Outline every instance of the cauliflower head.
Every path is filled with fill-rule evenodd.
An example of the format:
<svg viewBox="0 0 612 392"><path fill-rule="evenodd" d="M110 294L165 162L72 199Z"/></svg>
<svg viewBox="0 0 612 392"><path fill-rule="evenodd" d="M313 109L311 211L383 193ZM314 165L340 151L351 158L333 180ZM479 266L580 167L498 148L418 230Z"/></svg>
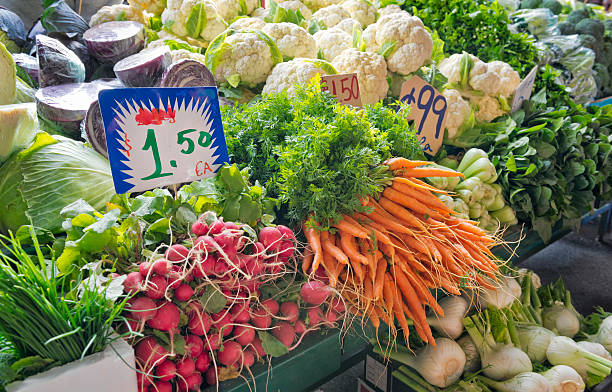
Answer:
<svg viewBox="0 0 612 392"><path fill-rule="evenodd" d="M339 4L343 0L301 0L311 11L315 12L330 5Z"/></svg>
<svg viewBox="0 0 612 392"><path fill-rule="evenodd" d="M469 74L469 84L474 90L478 90L489 96L496 96L501 87L501 79L499 75L488 68L488 63L480 62L476 62L473 66Z"/></svg>
<svg viewBox="0 0 612 392"><path fill-rule="evenodd" d="M362 104L367 105L371 105L378 102L386 96L389 86L387 82L387 65L384 57L376 53L362 52L353 48L345 50L339 55L334 58L332 64L339 73L356 73L359 84L359 88Z"/></svg>
<svg viewBox="0 0 612 392"><path fill-rule="evenodd" d="M260 19L263 21L265 17L267 17L269 13L270 8L256 8L251 14L250 16L254 18Z"/></svg>
<svg viewBox="0 0 612 392"><path fill-rule="evenodd" d="M255 29L261 30L266 24L263 20L258 18L252 17L245 17L237 19L232 23L228 26L228 29L240 30L244 30Z"/></svg>
<svg viewBox="0 0 612 392"><path fill-rule="evenodd" d="M500 61L493 61L487 64L490 71L495 73L501 78L500 88L498 92L501 96L505 97L509 97L513 95L516 89L521 82L520 75L508 64L504 62Z"/></svg>
<svg viewBox="0 0 612 392"><path fill-rule="evenodd" d="M439 63L438 68L443 75L447 78L449 84L454 84L456 85L461 84L462 75L461 74L461 61L463 57L463 54L454 54L444 59ZM469 54L469 57L474 64L474 66L478 64L483 62L475 56Z"/></svg>
<svg viewBox="0 0 612 392"><path fill-rule="evenodd" d="M137 10L143 11L157 15L161 14L166 7L166 0L128 0L128 4L133 8Z"/></svg>
<svg viewBox="0 0 612 392"><path fill-rule="evenodd" d="M195 53L185 49L179 49L177 50L171 50L170 55L173 63L174 63L180 60L187 59L193 60L205 64L205 56L199 53Z"/></svg>
<svg viewBox="0 0 612 392"><path fill-rule="evenodd" d="M213 2L209 0L167 0L167 7L161 14L163 25L172 33L180 37L189 37L193 39L202 39L209 42L226 29L226 23L218 14L217 9Z"/></svg>
<svg viewBox="0 0 612 392"><path fill-rule="evenodd" d="M301 14L307 21L311 19L312 15L312 12L305 4L298 0L287 0L289 1L278 2L278 6L283 8L287 10L291 10L295 12L300 11Z"/></svg>
<svg viewBox="0 0 612 392"><path fill-rule="evenodd" d="M387 53L386 57L389 70L403 75L407 75L417 70L425 63L430 60L433 48L433 40L420 18L412 16L406 13L392 13L392 14L381 17L377 23L375 39L379 48L386 44L394 45L394 48Z"/></svg>
<svg viewBox="0 0 612 392"><path fill-rule="evenodd" d="M446 124L447 135L449 139L455 138L458 134L461 127L469 118L471 114L471 105L464 99L459 91L454 89L447 89L442 92L442 94L446 99L447 104L446 115Z"/></svg>
<svg viewBox="0 0 612 392"><path fill-rule="evenodd" d="M264 94L278 93L286 90L288 95L293 95L296 85L304 85L309 83L311 79L317 75L322 75L335 74L336 72L330 64L322 60L314 59L309 59L297 58L290 61L278 64L274 68L272 72L268 77L262 92Z"/></svg>
<svg viewBox="0 0 612 392"><path fill-rule="evenodd" d="M106 22L128 20L145 24L143 11L126 4L117 4L109 6L105 6L99 9L90 19L89 25L92 27Z"/></svg>
<svg viewBox="0 0 612 392"><path fill-rule="evenodd" d="M372 3L367 0L346 0L340 4L350 15L354 19L358 21L361 25L361 26L365 27L375 22L377 17L377 9Z"/></svg>
<svg viewBox="0 0 612 392"><path fill-rule="evenodd" d="M346 32L352 36L354 29L356 28L360 31L362 31L362 26L357 20L351 18L347 19L344 19L334 27L340 29Z"/></svg>
<svg viewBox="0 0 612 392"><path fill-rule="evenodd" d="M337 28L330 29L317 31L313 36L316 42L318 52L322 55L323 59L331 62L337 56L346 49L352 48L352 36L344 31Z"/></svg>
<svg viewBox="0 0 612 392"><path fill-rule="evenodd" d="M366 47L367 51L376 53L379 51L380 47L376 40L376 33L379 24L375 23L370 25L363 31L362 35L362 39Z"/></svg>
<svg viewBox="0 0 612 392"><path fill-rule="evenodd" d="M346 9L339 5L334 4L321 9L313 13L311 19L316 21L324 25L328 29L333 28L343 20L347 19L352 17Z"/></svg>
<svg viewBox="0 0 612 392"><path fill-rule="evenodd" d="M379 9L378 11L379 17L381 17L395 13L407 13L407 12L401 9L399 5L395 4L392 4Z"/></svg>
<svg viewBox="0 0 612 392"><path fill-rule="evenodd" d="M268 23L261 30L271 37L275 42L284 58L317 58L317 45L315 39L303 28L295 24L286 22L279 23Z"/></svg>
<svg viewBox="0 0 612 392"><path fill-rule="evenodd" d="M494 119L505 114L500 105L498 100L494 97L488 96L484 96L480 97L474 97L470 98L470 102L474 109L475 117L478 122L490 122Z"/></svg>
<svg viewBox="0 0 612 392"><path fill-rule="evenodd" d="M228 22L232 21L235 18L240 15L248 15L252 13L260 4L258 0L214 0L219 16L223 19Z"/></svg>
<svg viewBox="0 0 612 392"><path fill-rule="evenodd" d="M235 88L239 83L251 88L264 82L276 64L282 62L282 56L273 39L262 32L257 30L244 30L240 31L228 30L212 41L205 54L206 60L206 65L213 74L217 83L228 83Z"/></svg>

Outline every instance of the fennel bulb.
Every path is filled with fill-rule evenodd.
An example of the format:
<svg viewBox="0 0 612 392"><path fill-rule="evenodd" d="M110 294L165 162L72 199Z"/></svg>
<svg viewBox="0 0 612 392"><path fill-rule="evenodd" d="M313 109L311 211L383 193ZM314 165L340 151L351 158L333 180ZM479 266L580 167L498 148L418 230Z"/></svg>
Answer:
<svg viewBox="0 0 612 392"><path fill-rule="evenodd" d="M557 336L552 339L547 351L547 358L550 363L554 365L566 365L575 369L586 382L589 387L593 386L602 381L605 377L609 375L612 369L612 362L602 357L592 353L580 347L570 338L563 336Z"/></svg>
<svg viewBox="0 0 612 392"><path fill-rule="evenodd" d="M522 268L518 270L519 278L522 278L521 279L530 272L531 272L531 279L533 286L536 290L540 288L542 286L540 277L533 271L529 271L529 270L525 268Z"/></svg>
<svg viewBox="0 0 612 392"><path fill-rule="evenodd" d="M470 336L466 335L457 340L457 342L464 352L466 356L466 363L464 367L464 373L473 373L480 369L480 356L478 350Z"/></svg>
<svg viewBox="0 0 612 392"><path fill-rule="evenodd" d="M520 326L517 328L520 342L521 348L529 357L532 361L541 362L546 359L546 351L551 340L556 334L545 328L538 326L527 325L529 326Z"/></svg>
<svg viewBox="0 0 612 392"><path fill-rule="evenodd" d="M602 344L594 342L586 341L579 341L581 342L577 342L577 345L587 351L600 356L606 359L611 360L612 360L612 357Z"/></svg>
<svg viewBox="0 0 612 392"><path fill-rule="evenodd" d="M599 327L598 332L594 335L588 335L589 339L594 342L599 343L610 352L612 352L612 316L609 316L603 320Z"/></svg>
<svg viewBox="0 0 612 392"><path fill-rule="evenodd" d="M525 372L517 375L512 378L502 382L491 380L484 377L478 377L482 382L500 392L553 392L553 389L549 381L543 376L537 373L531 372Z"/></svg>
<svg viewBox="0 0 612 392"><path fill-rule="evenodd" d="M516 299L520 298L522 292L519 283L513 277L503 276L497 285L497 289L485 289L480 293L479 300L480 305L484 308L490 305L500 309L510 306Z"/></svg>
<svg viewBox="0 0 612 392"><path fill-rule="evenodd" d="M557 334L571 338L575 336L578 332L580 328L580 322L575 312L560 304L556 304L543 310L543 326L546 328L557 332Z"/></svg>
<svg viewBox="0 0 612 392"><path fill-rule="evenodd" d="M579 374L571 367L564 365L557 365L540 374L548 380L552 387L554 392L581 392L585 390L585 385Z"/></svg>
<svg viewBox="0 0 612 392"><path fill-rule="evenodd" d="M437 317L437 315L430 315L427 319L428 324L433 327L436 331L453 339L457 339L463 332L463 326L462 319L466 316L468 308L468 304L466 300L458 296L448 296L439 300L438 303L444 312L444 317Z"/></svg>

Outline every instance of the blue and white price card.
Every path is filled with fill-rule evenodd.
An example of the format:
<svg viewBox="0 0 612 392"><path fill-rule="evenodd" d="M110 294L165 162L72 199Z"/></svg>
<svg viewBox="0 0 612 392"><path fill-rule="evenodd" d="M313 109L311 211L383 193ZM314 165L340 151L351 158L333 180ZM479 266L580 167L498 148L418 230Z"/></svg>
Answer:
<svg viewBox="0 0 612 392"><path fill-rule="evenodd" d="M174 184L194 181L213 176L224 163L229 162L225 138L223 130L216 87L190 87L188 88L127 88L104 90L99 93L99 102L103 119L110 163L116 192L120 194L128 192L137 192Z"/></svg>

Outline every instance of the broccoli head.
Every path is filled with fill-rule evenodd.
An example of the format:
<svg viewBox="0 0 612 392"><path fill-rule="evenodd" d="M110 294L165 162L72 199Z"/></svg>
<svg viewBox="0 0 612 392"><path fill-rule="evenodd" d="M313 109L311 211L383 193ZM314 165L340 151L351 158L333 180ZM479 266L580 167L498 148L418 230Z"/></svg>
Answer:
<svg viewBox="0 0 612 392"><path fill-rule="evenodd" d="M547 8L552 11L552 13L556 15L560 14L563 8L562 4L560 3L556 0L544 0L540 6L542 8Z"/></svg>
<svg viewBox="0 0 612 392"><path fill-rule="evenodd" d="M595 52L596 58L600 58L602 50L603 50L603 42L597 39L591 35L589 34L581 34L580 37L583 46L593 50Z"/></svg>
<svg viewBox="0 0 612 392"><path fill-rule="evenodd" d="M612 19L607 19L603 22L606 33L607 32L612 32Z"/></svg>
<svg viewBox="0 0 612 392"><path fill-rule="evenodd" d="M585 8L581 8L571 11L568 15L566 21L573 24L577 24L579 22L584 19L589 18L589 14L587 9Z"/></svg>
<svg viewBox="0 0 612 392"><path fill-rule="evenodd" d="M571 35L576 33L575 27L574 24L567 22L562 22L557 25L557 26L560 31L561 35Z"/></svg>
<svg viewBox="0 0 612 392"><path fill-rule="evenodd" d="M603 22L597 19L584 19L576 24L576 30L578 34L587 34L592 36L599 40L602 40L604 35L605 29Z"/></svg>
<svg viewBox="0 0 612 392"><path fill-rule="evenodd" d="M520 7L522 9L530 9L539 8L541 3L541 0L521 0Z"/></svg>

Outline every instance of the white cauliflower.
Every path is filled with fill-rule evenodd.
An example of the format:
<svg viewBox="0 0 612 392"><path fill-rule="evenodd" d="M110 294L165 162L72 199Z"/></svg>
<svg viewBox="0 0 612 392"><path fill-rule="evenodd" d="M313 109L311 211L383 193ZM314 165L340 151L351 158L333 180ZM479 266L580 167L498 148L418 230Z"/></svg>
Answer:
<svg viewBox="0 0 612 392"><path fill-rule="evenodd" d="M351 18L347 19L344 19L334 27L340 29L346 32L352 36L353 32L355 28L360 31L362 30L362 26L357 20Z"/></svg>
<svg viewBox="0 0 612 392"><path fill-rule="evenodd" d="M458 90L452 89L447 89L442 92L442 94L446 99L447 105L445 118L447 119L445 124L449 139L452 139L457 136L459 129L469 118L471 114L471 108L469 103L463 98Z"/></svg>
<svg viewBox="0 0 612 392"><path fill-rule="evenodd" d="M347 10L351 17L359 22L361 26L365 27L375 22L377 17L377 9L373 4L366 0L346 0L340 4L345 10Z"/></svg>
<svg viewBox="0 0 612 392"><path fill-rule="evenodd" d="M164 25L171 33L181 37L189 37L193 39L201 39L205 41L210 41L226 29L226 24L222 18L217 14L217 9L212 1L208 0L167 0L167 7L162 13L162 21ZM196 26L194 31L192 27L188 28L186 23L194 7L201 4L204 8L207 19L203 28Z"/></svg>
<svg viewBox="0 0 612 392"><path fill-rule="evenodd" d="M92 27L106 22L127 20L142 23L144 23L144 16L142 10L133 7L125 4L117 4L109 6L105 6L99 9L90 19L89 25Z"/></svg>
<svg viewBox="0 0 612 392"><path fill-rule="evenodd" d="M205 64L205 56L199 53L195 53L185 49L179 49L177 50L171 50L170 55L173 63L174 63L180 60L187 59L193 60Z"/></svg>
<svg viewBox="0 0 612 392"><path fill-rule="evenodd" d="M380 47L376 40L376 33L379 24L375 23L370 25L364 30L363 29L362 39L366 47L366 50L370 52L376 53L379 51Z"/></svg>
<svg viewBox="0 0 612 392"><path fill-rule="evenodd" d="M469 84L474 90L478 90L489 96L496 96L501 86L501 80L500 76L489 68L487 63L481 62L475 62L469 74Z"/></svg>
<svg viewBox="0 0 612 392"><path fill-rule="evenodd" d="M267 24L263 20L258 18L252 17L246 17L242 18L239 18L229 25L227 29L242 30L249 30L253 29L260 30Z"/></svg>
<svg viewBox="0 0 612 392"><path fill-rule="evenodd" d="M400 8L399 5L393 4L379 9L378 11L379 17L380 17L388 15L395 13L408 13Z"/></svg>
<svg viewBox="0 0 612 392"><path fill-rule="evenodd" d="M494 97L488 96L484 96L480 97L471 97L470 102L475 112L475 117L478 122L490 122L494 119L505 114L505 112L501 107L498 100Z"/></svg>
<svg viewBox="0 0 612 392"><path fill-rule="evenodd" d="M375 104L386 96L389 86L387 82L387 66L384 57L375 53L363 52L351 48L345 50L339 55L334 58L332 64L339 73L356 73L359 84L359 88L362 104L367 105Z"/></svg>
<svg viewBox="0 0 612 392"><path fill-rule="evenodd" d="M232 21L235 18L240 15L248 15L252 13L260 4L259 0L245 0L241 1L237 0L214 0L216 5L219 16L228 22Z"/></svg>
<svg viewBox="0 0 612 392"><path fill-rule="evenodd" d="M278 64L274 68L272 72L268 77L262 92L264 94L268 94L286 91L291 96L295 90L295 85L304 85L309 83L317 74L322 75L334 74L335 72L332 66L328 63L324 61L315 59L309 59L297 58L290 61Z"/></svg>
<svg viewBox="0 0 612 392"><path fill-rule="evenodd" d="M427 31L420 18L412 16L406 13L393 13L382 17L375 23L377 24L375 37L376 43L379 48L386 44L394 44L395 46L386 57L389 70L404 75L409 74L417 70L428 61L430 60L433 48L433 43L431 35Z"/></svg>
<svg viewBox="0 0 612 392"><path fill-rule="evenodd" d="M317 45L315 39L303 28L295 24L286 22L280 23L269 23L264 26L262 31L274 39L283 57L288 58L317 58Z"/></svg>
<svg viewBox="0 0 612 392"><path fill-rule="evenodd" d="M337 28L331 28L333 29L321 30L313 35L317 45L317 51L321 53L323 59L331 62L337 56L346 49L351 48L352 46L352 36L344 31Z"/></svg>
<svg viewBox="0 0 612 392"><path fill-rule="evenodd" d="M438 68L443 75L447 78L449 84L460 84L461 80L460 64L463 54L454 54L444 59L439 63ZM469 55L474 64L475 65L483 62L476 57L477 56Z"/></svg>
<svg viewBox="0 0 612 392"><path fill-rule="evenodd" d="M166 6L166 0L128 0L128 4L132 7L137 10L145 11L157 15L161 14Z"/></svg>
<svg viewBox="0 0 612 392"><path fill-rule="evenodd" d="M351 16L346 9L339 5L334 4L321 9L313 13L311 19L316 21L324 25L328 29L334 27L343 20L346 19L351 18Z"/></svg>
<svg viewBox="0 0 612 392"><path fill-rule="evenodd" d="M501 80L499 94L504 97L508 97L512 96L517 88L521 81L520 75L508 64L504 62L500 61L491 61L488 65L489 70L498 74Z"/></svg>
<svg viewBox="0 0 612 392"><path fill-rule="evenodd" d="M302 1L310 10L314 12L326 7L330 5L337 4L341 3L342 0L302 0Z"/></svg>
<svg viewBox="0 0 612 392"><path fill-rule="evenodd" d="M267 17L269 13L270 8L256 8L251 14L250 16L254 18L260 19L263 21L265 17Z"/></svg>
<svg viewBox="0 0 612 392"><path fill-rule="evenodd" d="M287 10L291 10L295 12L300 11L301 14L307 21L311 19L312 15L312 11L304 4L298 0L289 0L278 3L278 6L283 8Z"/></svg>
<svg viewBox="0 0 612 392"><path fill-rule="evenodd" d="M229 30L212 41L206 52L206 63L213 74L218 83L228 83L234 87L240 83L249 87L253 87L260 83L264 82L276 64L282 62L282 56L273 40L262 31L237 31Z"/></svg>

